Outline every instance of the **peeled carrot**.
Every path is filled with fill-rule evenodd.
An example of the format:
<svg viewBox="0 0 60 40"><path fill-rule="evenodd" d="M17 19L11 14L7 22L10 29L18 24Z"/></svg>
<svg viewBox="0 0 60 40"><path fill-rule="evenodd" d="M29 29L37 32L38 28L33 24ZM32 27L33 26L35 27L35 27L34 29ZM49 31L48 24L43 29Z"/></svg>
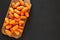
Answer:
<svg viewBox="0 0 60 40"><path fill-rule="evenodd" d="M29 13L27 12L25 12L25 16L28 17L29 17Z"/></svg>
<svg viewBox="0 0 60 40"><path fill-rule="evenodd" d="M16 30L20 32L20 29L19 28Z"/></svg>
<svg viewBox="0 0 60 40"><path fill-rule="evenodd" d="M5 21L8 25L9 23L9 18L5 18Z"/></svg>
<svg viewBox="0 0 60 40"><path fill-rule="evenodd" d="M20 18L16 19L13 19L18 22L20 21Z"/></svg>
<svg viewBox="0 0 60 40"><path fill-rule="evenodd" d="M20 2L18 2L15 4L15 8L17 8L20 4Z"/></svg>
<svg viewBox="0 0 60 40"><path fill-rule="evenodd" d="M12 12L10 10L9 13L8 11L9 15L13 16Z"/></svg>
<svg viewBox="0 0 60 40"><path fill-rule="evenodd" d="M8 17L12 19L14 19L14 17L10 15Z"/></svg>
<svg viewBox="0 0 60 40"><path fill-rule="evenodd" d="M9 13L9 16L8 17L12 19L14 18L12 12L11 11L7 12Z"/></svg>
<svg viewBox="0 0 60 40"><path fill-rule="evenodd" d="M11 24L15 25L13 24L15 24L15 20L11 20L10 23Z"/></svg>
<svg viewBox="0 0 60 40"><path fill-rule="evenodd" d="M25 22L21 20L19 22L20 27L21 26L23 26Z"/></svg>
<svg viewBox="0 0 60 40"><path fill-rule="evenodd" d="M20 1L20 5L24 6L24 1L22 0L18 0Z"/></svg>
<svg viewBox="0 0 60 40"><path fill-rule="evenodd" d="M14 17L17 18L21 17L16 13L14 13Z"/></svg>
<svg viewBox="0 0 60 40"><path fill-rule="evenodd" d="M22 6L20 6L16 8L18 9L16 10L21 10L25 7Z"/></svg>
<svg viewBox="0 0 60 40"><path fill-rule="evenodd" d="M10 11L13 13L14 11L12 7L10 7L9 10Z"/></svg>
<svg viewBox="0 0 60 40"><path fill-rule="evenodd" d="M28 3L24 3L26 4L24 5L30 9L30 5Z"/></svg>
<svg viewBox="0 0 60 40"><path fill-rule="evenodd" d="M20 29L21 34L22 32L24 31Z"/></svg>
<svg viewBox="0 0 60 40"><path fill-rule="evenodd" d="M17 25L20 23L16 22L14 23Z"/></svg>
<svg viewBox="0 0 60 40"><path fill-rule="evenodd" d="M10 29L11 27L11 25L7 25L6 28L6 29Z"/></svg>
<svg viewBox="0 0 60 40"><path fill-rule="evenodd" d="M21 10L23 13L28 11L29 8L27 7L25 7Z"/></svg>
<svg viewBox="0 0 60 40"><path fill-rule="evenodd" d="M24 21L20 20L19 22L20 24L24 24Z"/></svg>
<svg viewBox="0 0 60 40"><path fill-rule="evenodd" d="M19 29L23 30L23 26L19 26Z"/></svg>
<svg viewBox="0 0 60 40"><path fill-rule="evenodd" d="M21 34L23 31L22 29L17 29L17 32L18 30Z"/></svg>
<svg viewBox="0 0 60 40"><path fill-rule="evenodd" d="M15 4L14 2L10 5L14 8L15 8Z"/></svg>
<svg viewBox="0 0 60 40"><path fill-rule="evenodd" d="M5 30L6 35L11 36L12 34L9 30Z"/></svg>
<svg viewBox="0 0 60 40"><path fill-rule="evenodd" d="M10 29L11 33L14 33L14 31L11 27Z"/></svg>
<svg viewBox="0 0 60 40"><path fill-rule="evenodd" d="M12 30L16 30L18 27L18 25L15 25L12 29Z"/></svg>
<svg viewBox="0 0 60 40"><path fill-rule="evenodd" d="M13 32L17 35L21 34L17 31L15 31Z"/></svg>
<svg viewBox="0 0 60 40"><path fill-rule="evenodd" d="M20 14L20 11L16 9L13 11L18 14Z"/></svg>
<svg viewBox="0 0 60 40"><path fill-rule="evenodd" d="M26 19L26 16L21 16L20 18L22 19Z"/></svg>
<svg viewBox="0 0 60 40"><path fill-rule="evenodd" d="M24 12L21 11L21 16L24 16Z"/></svg>
<svg viewBox="0 0 60 40"><path fill-rule="evenodd" d="M4 23L3 26L5 27L10 23Z"/></svg>

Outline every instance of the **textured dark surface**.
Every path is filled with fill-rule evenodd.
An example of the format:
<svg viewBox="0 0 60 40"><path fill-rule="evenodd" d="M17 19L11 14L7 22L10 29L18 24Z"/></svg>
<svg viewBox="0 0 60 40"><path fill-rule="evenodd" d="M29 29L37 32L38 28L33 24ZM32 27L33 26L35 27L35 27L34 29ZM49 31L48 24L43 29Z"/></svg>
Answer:
<svg viewBox="0 0 60 40"><path fill-rule="evenodd" d="M17 39L20 40L60 40L60 1L58 0L31 0L32 6L33 4L30 14L30 16L27 22L25 27L24 32L21 38ZM4 19L5 16L8 8L9 6L10 0L0 0L0 40L16 40L12 38L8 38L10 37L4 35L1 33L1 29Z"/></svg>

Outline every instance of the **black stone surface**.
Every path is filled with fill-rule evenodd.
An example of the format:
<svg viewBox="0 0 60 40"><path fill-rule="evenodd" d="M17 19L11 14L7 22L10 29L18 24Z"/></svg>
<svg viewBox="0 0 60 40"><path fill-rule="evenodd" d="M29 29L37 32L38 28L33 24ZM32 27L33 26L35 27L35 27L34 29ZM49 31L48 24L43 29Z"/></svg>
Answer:
<svg viewBox="0 0 60 40"><path fill-rule="evenodd" d="M60 40L60 1L58 0L31 0L32 6L30 14L30 16L27 21L25 27L22 37L18 39L17 40ZM5 16L9 6L11 0L0 0L0 40L15 40L17 39L11 38L9 37L4 35L1 33L1 29Z"/></svg>

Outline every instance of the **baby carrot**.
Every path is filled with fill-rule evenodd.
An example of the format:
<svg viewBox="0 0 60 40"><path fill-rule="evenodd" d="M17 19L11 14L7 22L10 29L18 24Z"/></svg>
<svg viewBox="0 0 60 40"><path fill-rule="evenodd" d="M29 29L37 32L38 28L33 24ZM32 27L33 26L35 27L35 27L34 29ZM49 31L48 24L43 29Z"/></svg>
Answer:
<svg viewBox="0 0 60 40"><path fill-rule="evenodd" d="M20 5L24 6L22 5L24 5L24 1L22 0L18 0L20 1Z"/></svg>
<svg viewBox="0 0 60 40"><path fill-rule="evenodd" d="M13 32L17 35L21 34L17 31L15 31Z"/></svg>
<svg viewBox="0 0 60 40"><path fill-rule="evenodd" d="M20 22L20 18L16 19L13 19L18 22L19 20Z"/></svg>
<svg viewBox="0 0 60 40"><path fill-rule="evenodd" d="M14 19L14 16L10 15L8 17L12 19Z"/></svg>
<svg viewBox="0 0 60 40"><path fill-rule="evenodd" d="M26 19L26 16L21 16L20 18L22 19Z"/></svg>
<svg viewBox="0 0 60 40"><path fill-rule="evenodd" d="M12 30L16 30L18 27L18 25L15 25L12 29Z"/></svg>
<svg viewBox="0 0 60 40"><path fill-rule="evenodd" d="M19 26L19 29L23 30L24 27L23 26Z"/></svg>
<svg viewBox="0 0 60 40"><path fill-rule="evenodd" d="M20 29L20 33L22 33L24 31Z"/></svg>
<svg viewBox="0 0 60 40"><path fill-rule="evenodd" d="M10 11L13 13L14 11L12 7L10 7L9 10Z"/></svg>
<svg viewBox="0 0 60 40"><path fill-rule="evenodd" d="M9 23L4 23L3 25L5 28L8 24Z"/></svg>
<svg viewBox="0 0 60 40"><path fill-rule="evenodd" d="M13 16L12 12L10 11L7 13L12 16Z"/></svg>
<svg viewBox="0 0 60 40"><path fill-rule="evenodd" d="M29 13L27 12L25 12L25 16L28 17L29 17Z"/></svg>
<svg viewBox="0 0 60 40"><path fill-rule="evenodd" d="M16 22L14 23L17 25L20 23Z"/></svg>
<svg viewBox="0 0 60 40"><path fill-rule="evenodd" d="M25 3L25 6L29 8L30 8L30 5L27 3Z"/></svg>
<svg viewBox="0 0 60 40"><path fill-rule="evenodd" d="M22 27L25 22L21 20L19 22L20 27L21 25Z"/></svg>
<svg viewBox="0 0 60 40"><path fill-rule="evenodd" d="M14 2L10 5L14 8L15 8L15 4Z"/></svg>
<svg viewBox="0 0 60 40"><path fill-rule="evenodd" d="M11 36L12 34L9 30L5 30L6 35Z"/></svg>
<svg viewBox="0 0 60 40"><path fill-rule="evenodd" d="M12 19L13 19L13 15L11 11L7 12L9 13L8 17Z"/></svg>
<svg viewBox="0 0 60 40"><path fill-rule="evenodd" d="M14 13L14 17L17 18L21 17L16 13Z"/></svg>
<svg viewBox="0 0 60 40"><path fill-rule="evenodd" d="M21 11L21 16L24 16L24 12Z"/></svg>
<svg viewBox="0 0 60 40"><path fill-rule="evenodd" d="M14 33L14 31L11 27L10 29L11 33Z"/></svg>
<svg viewBox="0 0 60 40"><path fill-rule="evenodd" d="M17 8L20 4L20 2L18 2L15 4L15 8Z"/></svg>
<svg viewBox="0 0 60 40"><path fill-rule="evenodd" d="M24 12L28 11L28 7L25 7L20 11Z"/></svg>
<svg viewBox="0 0 60 40"><path fill-rule="evenodd" d="M20 20L19 23L20 24L24 24L24 21Z"/></svg>
<svg viewBox="0 0 60 40"><path fill-rule="evenodd" d="M15 24L15 20L11 20L10 23L11 24L15 25L13 24Z"/></svg>
<svg viewBox="0 0 60 40"><path fill-rule="evenodd" d="M10 29L11 27L11 25L7 25L6 28L6 29Z"/></svg>
<svg viewBox="0 0 60 40"><path fill-rule="evenodd" d="M20 29L19 28L16 30L20 32Z"/></svg>
<svg viewBox="0 0 60 40"><path fill-rule="evenodd" d="M7 18L5 18L5 22L8 23L9 23L9 19Z"/></svg>
<svg viewBox="0 0 60 40"><path fill-rule="evenodd" d="M21 10L25 7L22 6L20 6L16 8L18 9L16 10Z"/></svg>
<svg viewBox="0 0 60 40"><path fill-rule="evenodd" d="M18 30L21 34L23 31L22 29L17 29L17 32Z"/></svg>
<svg viewBox="0 0 60 40"><path fill-rule="evenodd" d="M20 14L20 11L16 9L13 11L18 14Z"/></svg>

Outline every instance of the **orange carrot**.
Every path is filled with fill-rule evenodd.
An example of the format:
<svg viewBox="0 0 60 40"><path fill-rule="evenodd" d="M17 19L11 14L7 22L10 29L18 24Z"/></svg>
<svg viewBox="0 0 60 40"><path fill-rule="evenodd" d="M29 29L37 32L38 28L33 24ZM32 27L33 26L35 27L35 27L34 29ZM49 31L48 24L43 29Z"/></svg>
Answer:
<svg viewBox="0 0 60 40"><path fill-rule="evenodd" d="M20 11L16 9L13 11L18 14L20 14Z"/></svg>
<svg viewBox="0 0 60 40"><path fill-rule="evenodd" d="M11 29L16 30L18 27L18 25L16 25Z"/></svg>
<svg viewBox="0 0 60 40"><path fill-rule="evenodd" d="M14 11L12 7L10 7L9 10L10 11L13 13Z"/></svg>
<svg viewBox="0 0 60 40"><path fill-rule="evenodd" d="M16 10L21 10L25 7L22 6L20 6L16 8L18 9Z"/></svg>
<svg viewBox="0 0 60 40"><path fill-rule="evenodd" d="M29 17L29 13L27 12L25 12L25 16L28 17Z"/></svg>
<svg viewBox="0 0 60 40"><path fill-rule="evenodd" d="M6 28L6 29L10 29L11 27L11 25L7 25Z"/></svg>
<svg viewBox="0 0 60 40"><path fill-rule="evenodd" d="M20 5L24 6L24 1L22 0L18 0L20 1Z"/></svg>
<svg viewBox="0 0 60 40"><path fill-rule="evenodd" d="M15 13L14 13L14 17L17 18L21 17L17 14Z"/></svg>
<svg viewBox="0 0 60 40"><path fill-rule="evenodd" d="M21 34L17 31L15 31L13 32L17 35Z"/></svg>
<svg viewBox="0 0 60 40"><path fill-rule="evenodd" d="M26 19L26 16L21 16L20 18L22 19Z"/></svg>
<svg viewBox="0 0 60 40"><path fill-rule="evenodd" d="M12 34L9 30L5 30L6 35L11 36Z"/></svg>
<svg viewBox="0 0 60 40"><path fill-rule="evenodd" d="M15 8L17 8L20 4L20 2L18 2L15 4Z"/></svg>
<svg viewBox="0 0 60 40"><path fill-rule="evenodd" d="M15 25L13 24L15 24L15 20L11 20L10 23L11 24Z"/></svg>
<svg viewBox="0 0 60 40"><path fill-rule="evenodd" d="M10 5L14 8L15 8L15 4L14 2Z"/></svg>

